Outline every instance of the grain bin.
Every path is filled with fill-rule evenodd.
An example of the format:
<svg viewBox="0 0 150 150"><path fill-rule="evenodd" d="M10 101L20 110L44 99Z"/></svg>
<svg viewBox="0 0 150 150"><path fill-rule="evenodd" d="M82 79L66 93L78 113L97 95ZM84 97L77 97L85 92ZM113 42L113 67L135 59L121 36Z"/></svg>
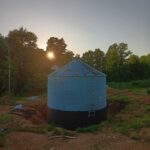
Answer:
<svg viewBox="0 0 150 150"><path fill-rule="evenodd" d="M98 71L86 64L80 60L72 60L72 61L63 67L56 70L50 74L49 73L48 80L48 122L52 122L57 125L69 129L74 129L78 127L83 127L92 124L98 123L103 120L106 119L106 108L107 104L106 99L106 75L103 73Z"/></svg>

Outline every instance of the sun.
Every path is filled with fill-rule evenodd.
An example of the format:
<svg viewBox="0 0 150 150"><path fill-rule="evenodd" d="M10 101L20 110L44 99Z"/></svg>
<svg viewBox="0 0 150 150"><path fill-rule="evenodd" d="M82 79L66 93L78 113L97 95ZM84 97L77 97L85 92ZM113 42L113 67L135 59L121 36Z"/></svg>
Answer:
<svg viewBox="0 0 150 150"><path fill-rule="evenodd" d="M47 57L51 60L55 59L55 56L53 52L48 52L47 55Z"/></svg>

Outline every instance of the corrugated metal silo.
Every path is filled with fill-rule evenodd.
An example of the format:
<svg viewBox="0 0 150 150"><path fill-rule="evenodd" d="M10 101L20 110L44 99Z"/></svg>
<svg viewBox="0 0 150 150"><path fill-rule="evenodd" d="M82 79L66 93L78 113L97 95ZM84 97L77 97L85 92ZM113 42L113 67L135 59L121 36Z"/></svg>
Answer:
<svg viewBox="0 0 150 150"><path fill-rule="evenodd" d="M48 121L51 122L55 123L56 125L61 126L68 129L73 129L77 127L82 127L91 124L98 123L106 118L106 108L107 104L106 99L106 75L94 69L80 60L72 60L72 61L63 67L55 71L48 76Z"/></svg>

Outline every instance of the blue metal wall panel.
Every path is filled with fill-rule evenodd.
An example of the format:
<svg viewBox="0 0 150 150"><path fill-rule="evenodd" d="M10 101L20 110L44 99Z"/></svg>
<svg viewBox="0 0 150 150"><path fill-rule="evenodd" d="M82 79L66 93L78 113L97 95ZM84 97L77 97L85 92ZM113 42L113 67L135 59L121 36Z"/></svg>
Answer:
<svg viewBox="0 0 150 150"><path fill-rule="evenodd" d="M48 107L54 109L66 111L89 111L90 105L94 105L96 111L97 110L107 107L106 106L106 78L104 77L49 77L48 80Z"/></svg>

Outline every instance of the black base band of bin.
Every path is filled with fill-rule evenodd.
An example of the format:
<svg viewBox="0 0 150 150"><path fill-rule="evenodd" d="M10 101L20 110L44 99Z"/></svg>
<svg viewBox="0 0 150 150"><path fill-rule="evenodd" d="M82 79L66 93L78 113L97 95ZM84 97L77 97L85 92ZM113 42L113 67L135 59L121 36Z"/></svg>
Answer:
<svg viewBox="0 0 150 150"><path fill-rule="evenodd" d="M79 127L85 127L92 124L97 124L101 122L102 121L106 120L107 116L107 108L105 108L98 110L95 111L95 116L93 112L92 112L89 117L89 112L87 111L81 111L77 112L73 111L62 111L54 109L52 109L48 108L48 121L49 123L53 123L57 126L72 130L73 130Z"/></svg>

